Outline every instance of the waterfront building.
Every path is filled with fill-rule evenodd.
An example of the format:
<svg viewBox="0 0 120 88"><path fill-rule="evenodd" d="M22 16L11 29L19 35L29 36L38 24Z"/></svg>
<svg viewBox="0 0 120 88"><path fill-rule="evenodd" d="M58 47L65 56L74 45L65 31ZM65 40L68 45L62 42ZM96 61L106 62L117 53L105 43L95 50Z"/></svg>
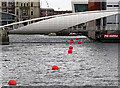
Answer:
<svg viewBox="0 0 120 88"><path fill-rule="evenodd" d="M8 24L15 22L15 18L16 16L14 14L3 12L0 11L0 26Z"/></svg>
<svg viewBox="0 0 120 88"><path fill-rule="evenodd" d="M0 0L0 10L3 12L11 13L16 15L16 21L20 21L29 19L36 18L40 16L39 12L40 10L40 1L38 0Z"/></svg>
<svg viewBox="0 0 120 88"><path fill-rule="evenodd" d="M52 8L40 8L40 17L49 16L54 15L54 9Z"/></svg>
<svg viewBox="0 0 120 88"><path fill-rule="evenodd" d="M60 10L57 11L52 8L40 8L40 17L49 16L62 14L68 13L72 13L72 11L67 11L69 10L64 11L60 11Z"/></svg>
<svg viewBox="0 0 120 88"><path fill-rule="evenodd" d="M96 0L98 1L92 0L72 0L72 11L73 13L78 12L90 11L101 10L106 10L106 0L100 1L102 0ZM102 19L93 20L95 21L90 21L90 22L78 25L78 28L82 29L81 28L84 30L89 30L87 29L92 30L94 29L101 30L101 29L104 30L104 28L106 25L106 18L100 18ZM76 29L76 27L73 28Z"/></svg>
<svg viewBox="0 0 120 88"><path fill-rule="evenodd" d="M118 15L114 15L114 16L107 17L107 27L112 30L113 28L115 30L116 29L117 31L119 22L118 19ZM119 2L120 0L117 0L113 1L107 0L107 5L106 6L107 10L118 10L119 8Z"/></svg>

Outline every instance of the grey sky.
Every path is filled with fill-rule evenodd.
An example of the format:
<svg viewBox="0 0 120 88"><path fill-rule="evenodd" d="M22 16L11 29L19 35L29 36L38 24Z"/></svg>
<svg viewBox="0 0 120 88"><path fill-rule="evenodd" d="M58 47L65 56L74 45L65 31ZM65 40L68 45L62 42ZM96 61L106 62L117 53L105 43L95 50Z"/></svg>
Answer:
<svg viewBox="0 0 120 88"><path fill-rule="evenodd" d="M71 0L41 0L39 1L43 3L40 3L43 5L40 7L45 8L47 7L46 1L49 3L49 7L51 8L55 8L53 9L58 10L58 8L61 8L59 10L72 10L71 1Z"/></svg>
<svg viewBox="0 0 120 88"><path fill-rule="evenodd" d="M54 8L52 9L58 10L58 8L61 8L59 10L72 10L71 2L72 0L41 0L39 1L43 3L41 3L42 7L41 5L42 8L47 8L47 6L46 1L49 3L49 8ZM107 2L116 2L120 1L120 0L107 0ZM79 1L81 0L77 0ZM97 0L93 0L95 1Z"/></svg>

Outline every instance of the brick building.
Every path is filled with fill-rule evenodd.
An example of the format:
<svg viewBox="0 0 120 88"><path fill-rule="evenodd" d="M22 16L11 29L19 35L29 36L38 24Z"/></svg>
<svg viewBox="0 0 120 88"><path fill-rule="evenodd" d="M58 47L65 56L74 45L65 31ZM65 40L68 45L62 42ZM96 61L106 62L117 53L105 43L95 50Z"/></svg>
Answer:
<svg viewBox="0 0 120 88"><path fill-rule="evenodd" d="M41 17L48 16L56 15L68 13L72 13L72 11L66 11L68 10L64 11L56 11L52 8L40 8L40 15Z"/></svg>

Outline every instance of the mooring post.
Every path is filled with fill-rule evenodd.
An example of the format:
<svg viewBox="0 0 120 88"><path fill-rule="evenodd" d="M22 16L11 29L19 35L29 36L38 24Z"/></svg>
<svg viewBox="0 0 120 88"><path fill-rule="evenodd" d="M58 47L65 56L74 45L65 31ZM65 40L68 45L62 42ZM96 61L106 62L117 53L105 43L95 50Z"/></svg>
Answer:
<svg viewBox="0 0 120 88"><path fill-rule="evenodd" d="M8 32L5 30L0 30L0 45L9 45L9 39Z"/></svg>

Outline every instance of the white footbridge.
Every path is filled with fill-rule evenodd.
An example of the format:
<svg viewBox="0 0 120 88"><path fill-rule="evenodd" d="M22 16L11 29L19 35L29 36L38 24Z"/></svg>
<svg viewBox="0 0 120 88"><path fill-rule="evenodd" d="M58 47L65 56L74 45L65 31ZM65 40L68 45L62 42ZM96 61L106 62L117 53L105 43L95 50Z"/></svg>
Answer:
<svg viewBox="0 0 120 88"><path fill-rule="evenodd" d="M44 34L55 33L61 31L65 29L67 29L74 26L85 23L91 21L102 18L118 14L119 12L119 10L103 10L99 11L90 11L82 12L67 14L57 15L45 17L42 17L28 20L17 22L11 24L3 25L5 26L0 26L0 28L4 29L9 31L9 33L35 33Z"/></svg>

